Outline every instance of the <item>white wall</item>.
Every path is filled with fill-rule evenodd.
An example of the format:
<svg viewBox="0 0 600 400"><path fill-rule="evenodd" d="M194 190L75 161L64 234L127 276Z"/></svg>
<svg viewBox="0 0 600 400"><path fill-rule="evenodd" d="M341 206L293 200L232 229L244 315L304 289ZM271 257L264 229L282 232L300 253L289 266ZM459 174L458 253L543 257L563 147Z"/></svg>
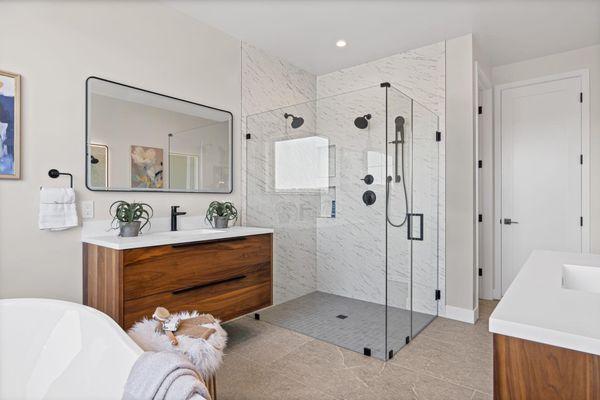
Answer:
<svg viewBox="0 0 600 400"><path fill-rule="evenodd" d="M467 313L476 308L475 295L475 190L474 172L475 160L474 109L474 56L472 34L446 41L446 250L446 308L449 313ZM459 319L461 315L453 315Z"/></svg>
<svg viewBox="0 0 600 400"><path fill-rule="evenodd" d="M591 178L590 176L591 188L591 252L600 254L600 44L584 48L493 68L492 73L492 78L495 85L513 82L583 69L589 69L590 85L590 100L589 105L584 105L590 107L591 121L590 127L591 137L590 150L591 158L590 163Z"/></svg>
<svg viewBox="0 0 600 400"><path fill-rule="evenodd" d="M82 298L81 228L60 232L38 231L37 224L39 189L41 185L65 185L67 178L49 179L46 172L52 168L73 173L76 190L80 200L95 200L97 219L108 219L108 204L117 199L142 200L151 204L157 216L168 216L170 205L178 205L193 215L203 215L207 204L214 199L240 201L240 180L239 117L234 121L234 191L232 195L125 193L99 193L87 191L84 184L85 79L93 75L231 111L235 116L240 116L240 42L227 35L159 3L102 1L86 2L2 2L0 13L3 19L0 40L0 68L22 75L22 179L17 181L0 180L0 297L50 297L80 302Z"/></svg>

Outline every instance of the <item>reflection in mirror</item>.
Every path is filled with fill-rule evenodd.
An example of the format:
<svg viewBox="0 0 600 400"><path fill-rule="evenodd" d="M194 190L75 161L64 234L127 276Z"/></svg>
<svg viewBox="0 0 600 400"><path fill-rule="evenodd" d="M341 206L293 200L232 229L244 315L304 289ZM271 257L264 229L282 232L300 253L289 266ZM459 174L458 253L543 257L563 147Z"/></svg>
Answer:
<svg viewBox="0 0 600 400"><path fill-rule="evenodd" d="M87 185L91 190L138 191L167 191L228 193L232 191L231 161L232 157L232 115L228 112L150 92L97 78L89 78L87 82Z"/></svg>

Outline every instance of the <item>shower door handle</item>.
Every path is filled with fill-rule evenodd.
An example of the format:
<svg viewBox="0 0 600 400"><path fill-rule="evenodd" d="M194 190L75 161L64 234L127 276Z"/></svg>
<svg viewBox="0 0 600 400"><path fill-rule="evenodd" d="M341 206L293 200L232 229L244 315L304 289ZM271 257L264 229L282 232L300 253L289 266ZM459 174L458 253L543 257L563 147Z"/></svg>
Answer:
<svg viewBox="0 0 600 400"><path fill-rule="evenodd" d="M420 213L407 213L407 236L408 240L416 240L423 241L424 214ZM419 224L415 226L412 218L419 218ZM416 236L414 233L414 229L418 226L418 233Z"/></svg>

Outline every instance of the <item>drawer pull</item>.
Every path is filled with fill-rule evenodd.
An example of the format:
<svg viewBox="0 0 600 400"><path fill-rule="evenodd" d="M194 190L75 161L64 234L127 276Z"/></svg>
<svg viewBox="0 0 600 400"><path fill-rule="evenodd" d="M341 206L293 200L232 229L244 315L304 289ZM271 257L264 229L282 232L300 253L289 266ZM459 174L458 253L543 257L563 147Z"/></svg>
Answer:
<svg viewBox="0 0 600 400"><path fill-rule="evenodd" d="M246 240L248 238L244 237L235 237L231 238L223 238L210 240L191 242L180 243L171 245L172 248L178 248L196 246L205 244L209 244L223 242L229 242Z"/></svg>
<svg viewBox="0 0 600 400"><path fill-rule="evenodd" d="M178 295L186 293L192 291L212 286L216 285L235 281L240 280L246 278L246 275L239 275L229 278L225 279L204 284L194 286L187 288L177 290L172 292L173 295Z"/></svg>

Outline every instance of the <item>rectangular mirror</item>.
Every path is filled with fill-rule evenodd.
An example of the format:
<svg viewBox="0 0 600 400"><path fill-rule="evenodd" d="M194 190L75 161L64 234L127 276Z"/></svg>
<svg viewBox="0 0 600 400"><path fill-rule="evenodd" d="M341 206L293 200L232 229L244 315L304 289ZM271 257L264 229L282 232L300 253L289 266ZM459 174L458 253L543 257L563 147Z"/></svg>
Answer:
<svg viewBox="0 0 600 400"><path fill-rule="evenodd" d="M230 112L90 76L86 83L86 185L90 190L101 191L197 192L202 193L232 193L232 116Z"/></svg>

